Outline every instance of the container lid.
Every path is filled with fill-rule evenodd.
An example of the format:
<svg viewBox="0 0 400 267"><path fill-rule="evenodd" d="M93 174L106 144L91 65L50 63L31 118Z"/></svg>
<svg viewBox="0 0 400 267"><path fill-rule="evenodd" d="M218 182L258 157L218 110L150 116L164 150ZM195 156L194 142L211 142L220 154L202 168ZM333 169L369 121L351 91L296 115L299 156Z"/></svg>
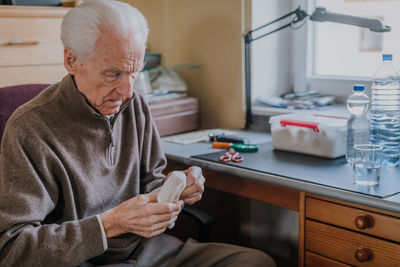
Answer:
<svg viewBox="0 0 400 267"><path fill-rule="evenodd" d="M347 122L348 118L342 117L319 114L311 114L298 113L294 114L289 114L274 116L270 117L269 121L271 125L277 123L281 125L281 127L295 127L308 128L316 132L318 132L325 129L329 130L346 131L347 127Z"/></svg>
<svg viewBox="0 0 400 267"><path fill-rule="evenodd" d="M353 86L353 90L356 92L363 92L365 90L365 86L361 84L356 84Z"/></svg>
<svg viewBox="0 0 400 267"><path fill-rule="evenodd" d="M385 61L392 61L392 54L383 54L382 56L382 60Z"/></svg>

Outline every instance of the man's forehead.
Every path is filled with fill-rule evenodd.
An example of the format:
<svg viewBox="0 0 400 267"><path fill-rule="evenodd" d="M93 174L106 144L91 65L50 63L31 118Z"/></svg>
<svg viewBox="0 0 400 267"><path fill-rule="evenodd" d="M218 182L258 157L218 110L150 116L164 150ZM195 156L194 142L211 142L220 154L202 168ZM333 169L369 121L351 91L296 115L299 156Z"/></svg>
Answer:
<svg viewBox="0 0 400 267"><path fill-rule="evenodd" d="M99 55L102 59L103 64L100 67L101 69L106 70L115 71L138 72L142 70L144 63L144 56L141 54L136 53L132 55L124 55L118 54L114 56L106 55Z"/></svg>
<svg viewBox="0 0 400 267"><path fill-rule="evenodd" d="M140 49L141 46L144 47L144 44L140 46L138 40L136 40L135 35L131 33L127 35L126 36L116 32L107 30L101 30L99 34L96 42L96 46L99 45L107 46L108 45L126 46L135 47L135 49Z"/></svg>
<svg viewBox="0 0 400 267"><path fill-rule="evenodd" d="M135 41L131 38L126 38L107 32L103 32L99 37L96 43L95 52L96 56L102 59L107 63L108 67L120 68L122 67L125 69L140 69L142 68L145 51L145 49L138 46Z"/></svg>

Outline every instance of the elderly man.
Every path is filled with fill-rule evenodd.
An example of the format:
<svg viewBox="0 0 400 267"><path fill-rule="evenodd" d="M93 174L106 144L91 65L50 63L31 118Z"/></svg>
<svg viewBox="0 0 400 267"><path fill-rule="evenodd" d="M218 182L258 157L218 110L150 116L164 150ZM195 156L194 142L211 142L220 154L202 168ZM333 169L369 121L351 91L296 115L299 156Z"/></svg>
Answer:
<svg viewBox="0 0 400 267"><path fill-rule="evenodd" d="M143 96L133 91L133 82L142 68L148 31L146 20L139 11L127 4L109 0L88 0L68 13L63 20L61 37L64 45L64 63L69 74L62 81L47 88L40 95L18 109L9 120L3 138L0 161L0 266L91 266L104 265L137 266L274 266L273 260L265 254L255 250L224 244L200 244L194 241L182 242L163 233L176 219L184 203L192 204L201 199L205 181L200 168L192 167L185 171L187 186L176 203L157 203L157 195L151 192L163 184L165 178L162 171L167 163L160 146L160 139Z"/></svg>

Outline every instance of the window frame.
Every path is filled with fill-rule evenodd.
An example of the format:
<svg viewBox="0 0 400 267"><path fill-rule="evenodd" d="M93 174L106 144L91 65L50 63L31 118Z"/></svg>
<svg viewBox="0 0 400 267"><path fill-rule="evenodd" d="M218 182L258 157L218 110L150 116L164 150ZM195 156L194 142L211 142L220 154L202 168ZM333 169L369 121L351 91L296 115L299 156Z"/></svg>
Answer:
<svg viewBox="0 0 400 267"><path fill-rule="evenodd" d="M315 37L314 33L315 29L315 24L320 22L307 21L303 27L294 31L293 32L292 52L293 58L292 70L293 76L293 86L294 92L303 92L307 90L315 90L322 94L332 95L343 98L347 97L351 92L353 85L359 83L366 85L366 91L369 92L371 83L371 78L366 77L325 75L321 75L315 74L314 68L315 62L314 58L315 44ZM315 0L300 0L300 5L306 10L307 14L311 14L315 9Z"/></svg>

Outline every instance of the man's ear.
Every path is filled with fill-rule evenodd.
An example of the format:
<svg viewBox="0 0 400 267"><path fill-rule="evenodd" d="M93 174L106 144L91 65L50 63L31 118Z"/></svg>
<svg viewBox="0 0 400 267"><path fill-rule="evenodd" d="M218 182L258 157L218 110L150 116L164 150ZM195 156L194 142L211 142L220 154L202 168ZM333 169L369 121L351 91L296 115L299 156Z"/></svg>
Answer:
<svg viewBox="0 0 400 267"><path fill-rule="evenodd" d="M76 74L78 63L76 56L73 54L72 53L70 48L64 48L64 65L69 74L74 75Z"/></svg>

